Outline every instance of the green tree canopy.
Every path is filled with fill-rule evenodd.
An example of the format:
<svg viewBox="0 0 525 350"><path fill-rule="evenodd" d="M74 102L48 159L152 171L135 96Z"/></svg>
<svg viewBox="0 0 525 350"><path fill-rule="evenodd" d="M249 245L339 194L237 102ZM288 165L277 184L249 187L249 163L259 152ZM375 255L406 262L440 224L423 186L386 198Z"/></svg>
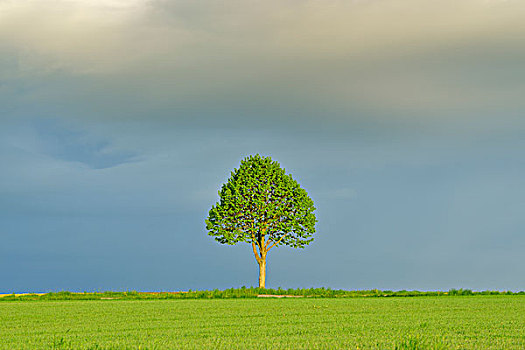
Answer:
<svg viewBox="0 0 525 350"><path fill-rule="evenodd" d="M232 245L242 241L251 244L255 258L260 267L259 282L259 288L265 288L266 262L266 257L269 250L280 245L286 245L296 248L303 248L313 240L316 220L314 213L315 208L313 202L303 188L274 161L269 157L265 157L258 155L246 157L242 160L239 168L232 171L231 176L219 192L220 199L210 210L206 225L209 235L214 236L219 243Z"/></svg>

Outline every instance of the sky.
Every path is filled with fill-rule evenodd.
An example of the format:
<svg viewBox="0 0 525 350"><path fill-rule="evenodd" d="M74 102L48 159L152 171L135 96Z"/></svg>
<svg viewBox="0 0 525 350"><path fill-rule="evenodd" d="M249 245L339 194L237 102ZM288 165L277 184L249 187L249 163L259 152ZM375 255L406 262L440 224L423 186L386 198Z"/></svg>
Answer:
<svg viewBox="0 0 525 350"><path fill-rule="evenodd" d="M525 291L525 2L517 0L265 0L96 0L0 0L0 293L20 292L129 290L154 291L225 288L257 285L259 270L249 244L221 245L206 233L204 222L219 190L243 158L256 153L272 157L305 188L315 203L317 220L315 240L306 249L276 248L268 254L267 288L327 287L340 289L437 290L464 288Z"/></svg>

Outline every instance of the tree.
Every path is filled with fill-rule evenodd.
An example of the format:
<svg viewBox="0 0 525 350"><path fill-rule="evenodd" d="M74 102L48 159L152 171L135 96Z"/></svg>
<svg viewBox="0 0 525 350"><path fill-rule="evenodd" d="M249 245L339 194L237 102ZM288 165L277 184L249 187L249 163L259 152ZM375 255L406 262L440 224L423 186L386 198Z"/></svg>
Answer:
<svg viewBox="0 0 525 350"><path fill-rule="evenodd" d="M206 224L209 236L214 236L219 243L233 245L239 242L245 242L251 245L257 262L259 266L259 288L265 288L266 266L266 260L269 250L280 245L285 245L296 248L303 248L313 240L316 220L314 213L315 207L305 190L301 188L297 182L281 168L278 162L274 161L269 157L265 157L258 155L246 157L238 168L231 172L231 176L219 192L220 200L211 208Z"/></svg>

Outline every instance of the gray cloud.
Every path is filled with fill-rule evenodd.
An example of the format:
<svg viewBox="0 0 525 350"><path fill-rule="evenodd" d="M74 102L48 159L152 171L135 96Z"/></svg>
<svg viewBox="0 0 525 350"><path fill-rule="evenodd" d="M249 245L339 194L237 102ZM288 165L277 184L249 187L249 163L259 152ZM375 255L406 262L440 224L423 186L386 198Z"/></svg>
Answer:
<svg viewBox="0 0 525 350"><path fill-rule="evenodd" d="M78 162L94 169L103 169L134 161L137 155L132 152L112 149L111 143L106 139L97 138L83 131L68 128L53 120L39 119L34 122L35 128L38 135L39 143L38 147L40 151L58 159L73 162Z"/></svg>
<svg viewBox="0 0 525 350"><path fill-rule="evenodd" d="M316 1L222 2L209 0L204 2L176 1L134 1L130 7L117 0L112 6L80 1L58 1L44 5L36 1L20 2L1 2L0 46L9 59L1 64L8 73L8 84L3 84L3 95L14 97L5 100L8 114L29 113L22 105L40 106L40 113L49 113L56 117L103 121L108 119L171 120L188 125L273 127L279 122L290 127L297 124L343 127L365 124L372 127L378 123L434 130L451 128L466 131L476 122L476 132L489 132L503 123L513 129L525 127L519 112L523 108L525 51L520 43L525 27L523 2L476 1L382 1L324 2Z"/></svg>

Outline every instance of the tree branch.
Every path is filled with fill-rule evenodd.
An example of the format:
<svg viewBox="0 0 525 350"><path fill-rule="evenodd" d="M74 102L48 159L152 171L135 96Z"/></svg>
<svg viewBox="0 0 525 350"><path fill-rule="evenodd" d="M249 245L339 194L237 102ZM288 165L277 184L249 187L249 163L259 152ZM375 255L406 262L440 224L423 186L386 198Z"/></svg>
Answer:
<svg viewBox="0 0 525 350"><path fill-rule="evenodd" d="M260 264L261 260L261 257L258 255L255 243L252 239L252 248L257 262Z"/></svg>
<svg viewBox="0 0 525 350"><path fill-rule="evenodd" d="M268 248L267 251L268 251L272 248L280 243L284 237L285 237L289 234L284 234L281 238Z"/></svg>

